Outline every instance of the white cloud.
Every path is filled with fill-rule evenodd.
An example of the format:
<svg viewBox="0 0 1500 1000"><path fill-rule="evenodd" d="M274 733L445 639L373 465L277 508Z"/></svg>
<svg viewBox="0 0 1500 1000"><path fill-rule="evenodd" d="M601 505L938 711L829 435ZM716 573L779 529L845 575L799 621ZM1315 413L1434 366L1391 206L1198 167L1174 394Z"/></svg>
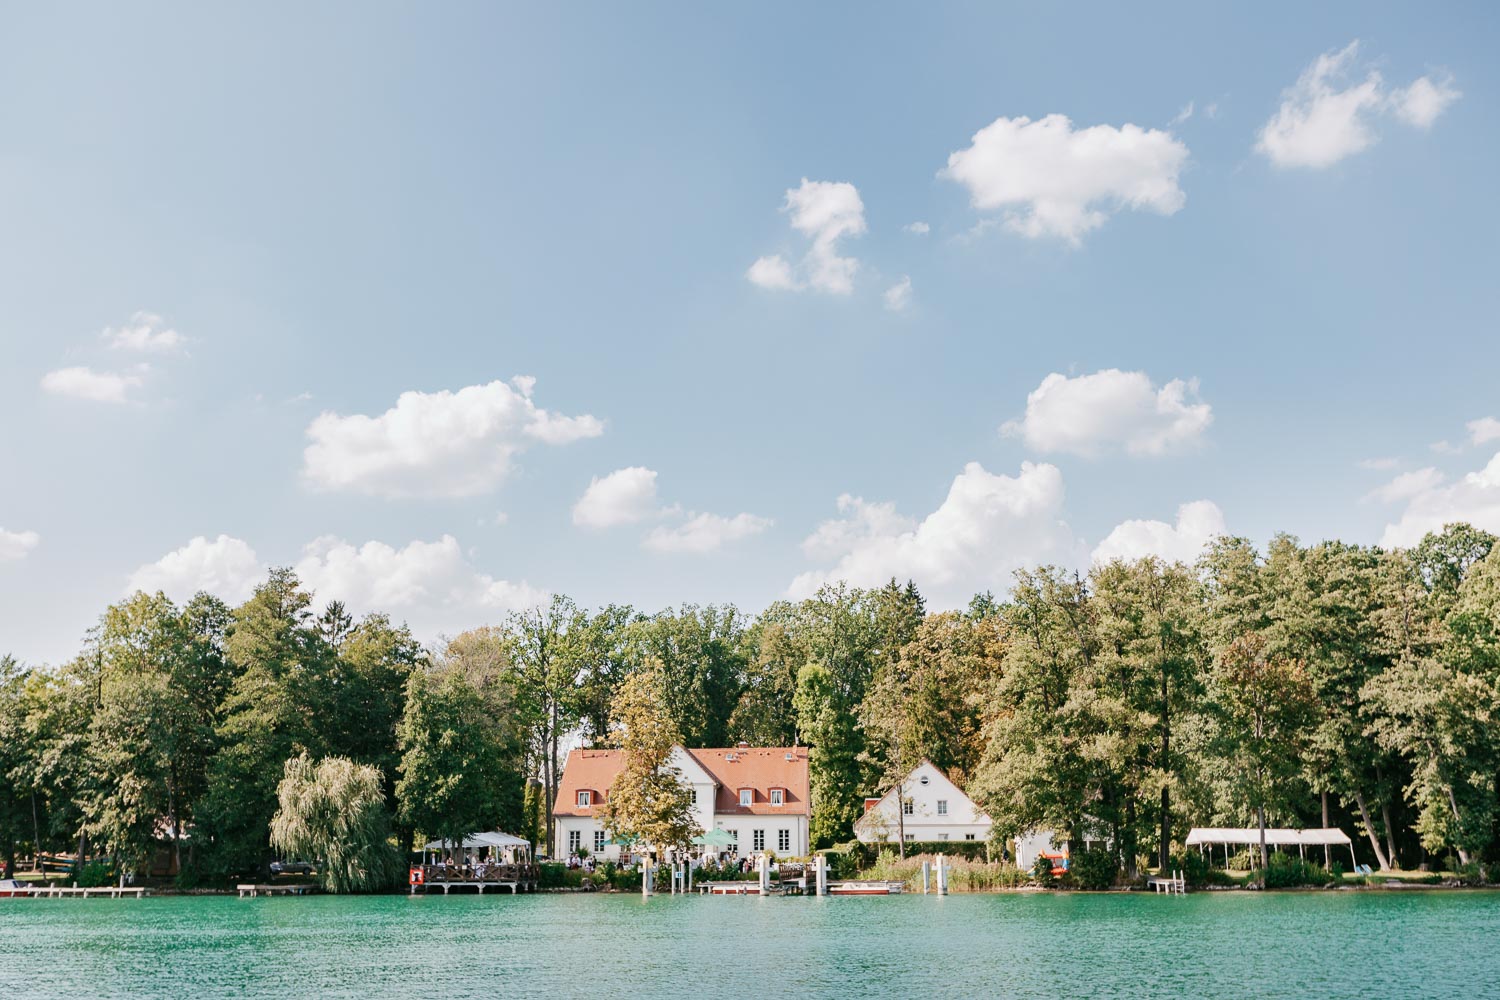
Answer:
<svg viewBox="0 0 1500 1000"><path fill-rule="evenodd" d="M1453 87L1451 78L1435 83L1430 77L1424 76L1414 81L1410 86L1392 91L1390 102L1392 113L1403 122L1417 128L1428 129L1445 110L1463 94Z"/></svg>
<svg viewBox="0 0 1500 1000"><path fill-rule="evenodd" d="M968 189L973 206L980 210L1004 209L1006 227L1030 238L1055 237L1077 245L1085 234L1103 224L1115 212L1123 209L1148 210L1169 216L1182 208L1186 200L1177 179L1187 160L1189 149L1168 132L1127 124L1119 128L1102 125L1076 130L1066 116L1054 113L1034 122L1027 117L999 118L973 135L971 147L951 153L939 175L960 182Z"/></svg>
<svg viewBox="0 0 1500 1000"><path fill-rule="evenodd" d="M1226 533L1225 519L1219 507L1207 499L1182 504L1178 509L1175 525L1157 520L1127 520L1118 525L1094 550L1091 557L1093 564L1103 564L1115 559L1131 561L1148 556L1155 556L1168 562L1194 563L1208 544Z"/></svg>
<svg viewBox="0 0 1500 1000"><path fill-rule="evenodd" d="M747 272L747 279L762 287L783 290L811 289L845 295L852 292L854 276L859 266L857 259L839 256L839 243L846 237L862 235L866 230L863 204L855 185L845 182L811 181L804 177L799 187L787 190L782 210L789 214L791 226L812 241L797 269L780 255L763 256L754 262Z"/></svg>
<svg viewBox="0 0 1500 1000"><path fill-rule="evenodd" d="M1393 457L1377 457L1360 460L1357 464L1361 468L1376 471L1382 471L1396 468L1400 464L1398 459Z"/></svg>
<svg viewBox="0 0 1500 1000"><path fill-rule="evenodd" d="M20 560L26 557L40 542L40 535L34 531L10 531L0 528L0 562Z"/></svg>
<svg viewBox="0 0 1500 1000"><path fill-rule="evenodd" d="M467 614L481 618L486 612L518 610L544 602L548 595L528 584L499 580L476 570L465 557L455 537L446 534L434 542L415 540L399 549L380 541L369 541L357 546L336 537L318 538L304 548L304 555L293 567L302 583L317 594L320 604L336 599L359 611L389 611L396 615L417 611L423 615L448 617Z"/></svg>
<svg viewBox="0 0 1500 1000"><path fill-rule="evenodd" d="M1017 476L991 475L978 462L971 462L954 478L943 504L919 522L901 517L890 503L872 503L846 495L839 499L840 518L825 522L802 544L810 558L833 561L833 566L801 573L789 584L789 597L807 597L823 584L843 580L857 586L876 586L891 578L913 579L937 606L959 606L980 589L1008 590L1013 569L1043 563L1077 564L1082 554L1074 536L1062 518L1063 483L1060 471L1051 464L1023 463Z"/></svg>
<svg viewBox="0 0 1500 1000"><path fill-rule="evenodd" d="M885 290L883 296L886 308L891 311L900 312L909 307L912 299L912 283L910 277L903 275L900 280Z"/></svg>
<svg viewBox="0 0 1500 1000"><path fill-rule="evenodd" d="M1051 373L1028 396L1025 417L1002 425L1002 434L1022 437L1028 446L1042 452L1063 452L1091 456L1118 449L1133 455L1162 455L1198 445L1212 420L1212 406L1199 400L1197 381L1175 379L1157 388L1145 373L1108 369L1071 379L1059 373Z"/></svg>
<svg viewBox="0 0 1500 1000"><path fill-rule="evenodd" d="M1169 121L1169 127L1174 127L1183 123L1189 120L1193 117L1195 110L1195 102L1191 100Z"/></svg>
<svg viewBox="0 0 1500 1000"><path fill-rule="evenodd" d="M1380 544L1385 548L1411 547L1417 544L1425 534L1441 530L1447 523L1466 522L1491 533L1500 533L1500 453L1496 453L1484 468L1466 475L1461 479L1445 485L1435 484L1412 495L1398 520L1386 526Z"/></svg>
<svg viewBox="0 0 1500 1000"><path fill-rule="evenodd" d="M643 467L627 467L615 471L601 478L596 476L573 507L572 520L575 525L592 528L606 528L645 520L657 512L657 472Z"/></svg>
<svg viewBox="0 0 1500 1000"><path fill-rule="evenodd" d="M143 375L148 370L146 365L139 365L131 372L118 372L98 371L82 366L63 368L44 374L40 384L44 390L55 394L97 402L114 403L125 403L130 401L130 391L143 383Z"/></svg>
<svg viewBox="0 0 1500 1000"><path fill-rule="evenodd" d="M1469 421L1466 426L1470 436L1470 443L1476 446L1483 445L1496 440L1500 440L1500 420L1488 416Z"/></svg>
<svg viewBox="0 0 1500 1000"><path fill-rule="evenodd" d="M769 519L744 512L730 517L708 513L691 513L681 524L654 528L642 542L644 548L665 553L705 554L716 551L726 545L762 533L774 523Z"/></svg>
<svg viewBox="0 0 1500 1000"><path fill-rule="evenodd" d="M250 597L255 585L264 577L266 570L249 544L226 534L221 534L211 541L204 536L196 536L185 545L138 569L128 579L125 593L162 591L174 599L184 601L200 591L207 591L233 604Z"/></svg>
<svg viewBox="0 0 1500 1000"><path fill-rule="evenodd" d="M548 600L547 593L526 583L499 579L475 569L451 534L433 542L413 541L399 549L378 540L355 545L335 537L318 538L306 546L293 568L304 587L315 594L314 607L320 611L330 600L342 600L355 615L373 611L389 612L396 619L409 621L415 630L427 637L478 625L502 613L536 606ZM175 599L186 600L202 589L235 604L246 599L270 571L247 542L222 534L212 541L200 536L131 575L126 592L162 590Z"/></svg>
<svg viewBox="0 0 1500 1000"><path fill-rule="evenodd" d="M930 225L924 221L914 221L903 227L903 231L917 235L927 235L930 231Z"/></svg>
<svg viewBox="0 0 1500 1000"><path fill-rule="evenodd" d="M1395 503L1405 501L1436 488L1445 480L1444 474L1431 466L1396 475L1393 479L1365 495L1362 499L1366 502Z"/></svg>
<svg viewBox="0 0 1500 1000"><path fill-rule="evenodd" d="M1374 124L1381 114L1390 113L1404 123L1426 129L1459 95L1448 80L1438 85L1425 75L1406 87L1387 92L1380 72L1368 68L1357 82L1352 80L1360 44L1356 40L1341 50L1321 54L1283 94L1283 100L1276 113L1260 130L1255 149L1279 167L1324 168L1370 147L1379 139Z"/></svg>
<svg viewBox="0 0 1500 1000"><path fill-rule="evenodd" d="M149 353L168 353L182 346L183 338L176 330L166 327L161 317L147 312L136 312L125 326L114 328L106 328L101 335L110 348Z"/></svg>
<svg viewBox="0 0 1500 1000"><path fill-rule="evenodd" d="M324 412L308 425L303 475L315 489L343 490L388 497L430 496L459 497L478 495L496 489L509 474L515 457L535 442L558 445L603 434L603 423L592 416L566 417L538 408L532 398L535 379L521 376L508 382L496 381L452 391L402 393L394 407L375 417Z"/></svg>
<svg viewBox="0 0 1500 1000"><path fill-rule="evenodd" d="M1461 452L1461 448L1445 439L1433 442L1429 445L1429 449L1435 453L1445 455L1454 455Z"/></svg>

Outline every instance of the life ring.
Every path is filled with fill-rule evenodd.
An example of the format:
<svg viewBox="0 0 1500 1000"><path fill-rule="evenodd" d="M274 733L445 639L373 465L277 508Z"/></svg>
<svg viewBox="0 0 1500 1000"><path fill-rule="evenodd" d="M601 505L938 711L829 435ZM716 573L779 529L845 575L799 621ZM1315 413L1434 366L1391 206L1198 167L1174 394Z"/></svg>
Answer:
<svg viewBox="0 0 1500 1000"><path fill-rule="evenodd" d="M412 866L409 872L409 882L413 885L420 885L424 884L424 873L422 868L418 866Z"/></svg>

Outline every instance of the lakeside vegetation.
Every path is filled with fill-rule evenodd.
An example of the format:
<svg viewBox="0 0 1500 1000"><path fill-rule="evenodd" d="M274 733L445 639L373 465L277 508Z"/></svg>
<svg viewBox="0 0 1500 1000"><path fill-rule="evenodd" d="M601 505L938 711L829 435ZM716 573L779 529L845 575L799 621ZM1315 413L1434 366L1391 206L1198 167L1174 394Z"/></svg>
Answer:
<svg viewBox="0 0 1500 1000"><path fill-rule="evenodd" d="M143 871L165 850L178 862L182 885L212 885L260 871L280 852L331 860L335 889L368 889L390 882L414 836L451 837L495 826L548 844L561 762L568 744L619 745L618 711L639 713L635 729L650 746L811 745L812 839L821 848L848 840L865 794L887 787L924 757L946 771L994 818L996 841L1042 826L1070 839L1107 839L1120 874L1133 878L1144 865L1190 865L1180 846L1189 825L1340 826L1357 836L1356 849L1382 870L1434 862L1471 875L1497 858L1500 795L1500 555L1492 535L1458 524L1404 552L1278 537L1262 553L1244 539L1219 539L1194 568L1151 559L1096 567L1087 577L1044 566L1019 573L1009 595L978 594L965 610L929 613L916 586L826 587L808 601L775 603L753 619L731 606L686 606L649 615L621 606L584 610L565 598L423 649L406 628L377 613L355 622L335 600L320 613L290 570L277 570L238 608L202 593L181 607L160 594L137 594L105 610L75 659L52 668L4 661L0 674L0 852L108 852L124 869ZM1269 852L1250 866L1270 869Z"/></svg>

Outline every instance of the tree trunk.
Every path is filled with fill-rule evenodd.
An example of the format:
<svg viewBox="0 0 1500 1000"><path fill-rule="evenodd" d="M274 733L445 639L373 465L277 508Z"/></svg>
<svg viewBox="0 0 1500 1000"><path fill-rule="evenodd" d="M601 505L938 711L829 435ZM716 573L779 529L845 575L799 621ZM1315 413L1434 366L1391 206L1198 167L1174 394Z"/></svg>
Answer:
<svg viewBox="0 0 1500 1000"><path fill-rule="evenodd" d="M1389 802L1382 799L1381 808L1387 845L1388 859L1394 869L1399 868L1400 864L1393 832L1394 827L1391 820Z"/></svg>
<svg viewBox="0 0 1500 1000"><path fill-rule="evenodd" d="M1325 830L1329 828L1329 804L1327 791L1325 788L1321 793L1322 826ZM1324 843L1325 861L1325 868L1331 868L1331 845Z"/></svg>
<svg viewBox="0 0 1500 1000"><path fill-rule="evenodd" d="M1265 810L1263 805L1257 805L1257 815L1259 831L1259 844L1262 874L1262 882L1264 885L1264 878L1269 866L1266 839L1266 827Z"/></svg>
<svg viewBox="0 0 1500 1000"><path fill-rule="evenodd" d="M900 858L904 860L906 856L905 851L904 820L904 782L898 782L896 789L897 823L898 827L898 849Z"/></svg>
<svg viewBox="0 0 1500 1000"><path fill-rule="evenodd" d="M1170 745L1169 685L1164 649L1161 673L1162 725L1160 766L1164 775L1170 773L1169 761ZM1171 838L1170 797L1168 788L1164 786L1161 793L1160 835L1159 852L1159 869L1164 876L1169 871Z"/></svg>
<svg viewBox="0 0 1500 1000"><path fill-rule="evenodd" d="M1390 864L1380 844L1371 820L1364 796L1361 791L1356 791L1355 797L1367 835L1382 870L1390 870Z"/></svg>
<svg viewBox="0 0 1500 1000"><path fill-rule="evenodd" d="M1461 818L1455 796L1451 787L1447 787L1446 790L1448 801L1456 824L1461 825ZM1469 864L1469 855L1467 850L1459 845L1455 844L1461 865L1465 865Z"/></svg>

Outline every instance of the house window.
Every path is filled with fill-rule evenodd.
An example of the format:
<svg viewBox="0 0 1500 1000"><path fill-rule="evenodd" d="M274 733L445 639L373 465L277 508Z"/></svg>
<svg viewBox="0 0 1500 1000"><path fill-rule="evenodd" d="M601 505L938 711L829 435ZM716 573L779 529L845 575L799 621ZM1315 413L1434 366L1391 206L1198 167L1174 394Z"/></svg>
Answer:
<svg viewBox="0 0 1500 1000"><path fill-rule="evenodd" d="M914 802L909 799L903 801L902 806L902 811L904 815L914 815Z"/></svg>
<svg viewBox="0 0 1500 1000"><path fill-rule="evenodd" d="M905 833L904 840L908 842L912 842L916 839L914 833Z"/></svg>
<svg viewBox="0 0 1500 1000"><path fill-rule="evenodd" d="M789 830L783 829L778 832L778 851L785 853L790 851L790 845L791 839Z"/></svg>
<svg viewBox="0 0 1500 1000"><path fill-rule="evenodd" d="M965 835L965 839L969 841L973 841L976 839L976 835L973 833L969 833Z"/></svg>
<svg viewBox="0 0 1500 1000"><path fill-rule="evenodd" d="M943 841L949 840L949 833L938 833L938 840Z"/></svg>
<svg viewBox="0 0 1500 1000"><path fill-rule="evenodd" d="M948 812L948 804L947 800L936 800L936 813L940 816L945 816Z"/></svg>
<svg viewBox="0 0 1500 1000"><path fill-rule="evenodd" d="M591 807L592 803L592 792L588 790L580 790L577 794L577 805L580 807Z"/></svg>
<svg viewBox="0 0 1500 1000"><path fill-rule="evenodd" d="M604 849L606 840L606 836L604 830L596 830L593 837L594 843L593 849L595 854L602 853Z"/></svg>
<svg viewBox="0 0 1500 1000"><path fill-rule="evenodd" d="M763 850L765 846L765 831L761 829L757 829L752 831L752 850L757 851Z"/></svg>
<svg viewBox="0 0 1500 1000"><path fill-rule="evenodd" d="M784 796L785 794L783 789L770 789L770 801L771 805L779 806L784 804Z"/></svg>
<svg viewBox="0 0 1500 1000"><path fill-rule="evenodd" d="M579 849L581 845L581 831L577 830L571 830L568 834L568 848L570 853L576 853Z"/></svg>
<svg viewBox="0 0 1500 1000"><path fill-rule="evenodd" d="M738 831L735 829L730 829L725 831L730 838L731 844L737 851L738 848Z"/></svg>
<svg viewBox="0 0 1500 1000"><path fill-rule="evenodd" d="M748 807L752 805L753 797L753 789L739 789L739 805L742 807Z"/></svg>

